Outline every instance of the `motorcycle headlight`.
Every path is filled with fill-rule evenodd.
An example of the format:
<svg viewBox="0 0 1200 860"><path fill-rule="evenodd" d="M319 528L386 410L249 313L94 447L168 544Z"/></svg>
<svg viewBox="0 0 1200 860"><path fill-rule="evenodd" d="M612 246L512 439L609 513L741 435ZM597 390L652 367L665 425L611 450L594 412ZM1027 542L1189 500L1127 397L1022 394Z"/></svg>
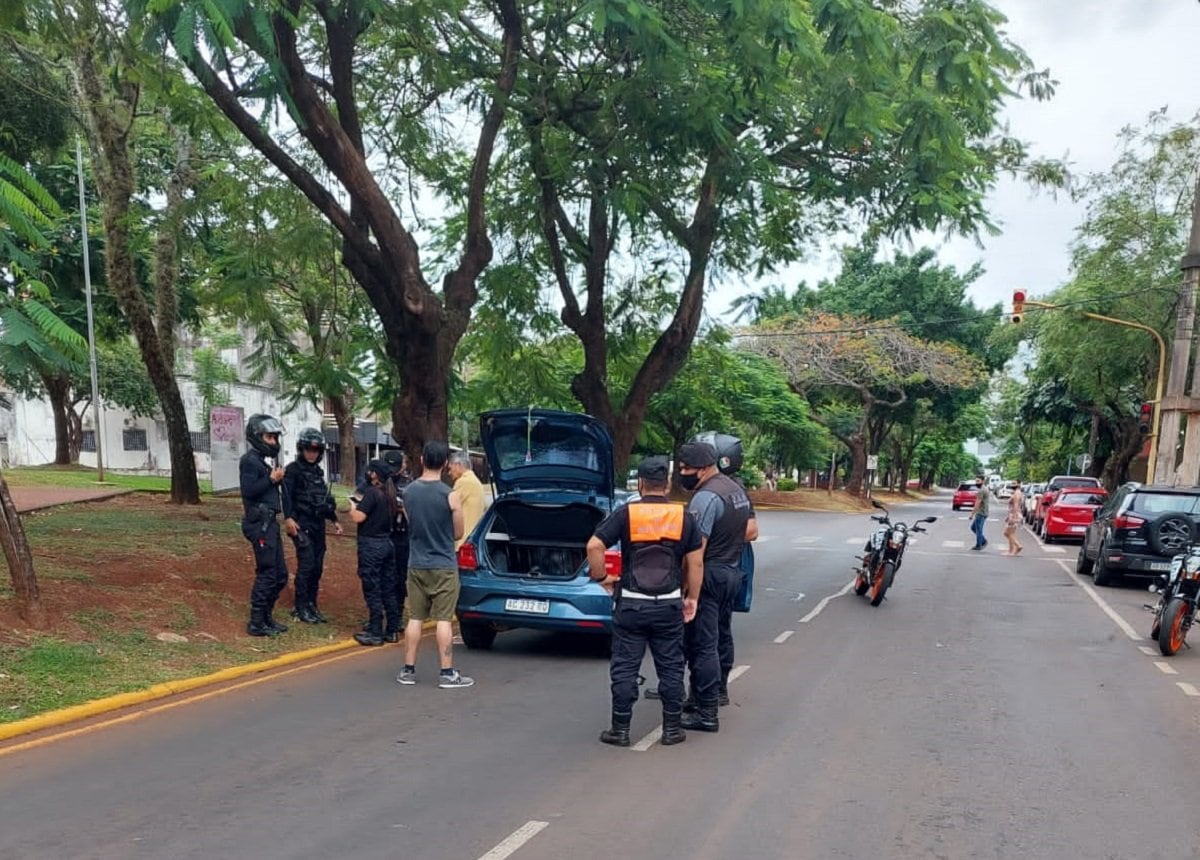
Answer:
<svg viewBox="0 0 1200 860"><path fill-rule="evenodd" d="M897 534L889 541L891 549L898 549L902 547L906 539L905 534Z"/></svg>

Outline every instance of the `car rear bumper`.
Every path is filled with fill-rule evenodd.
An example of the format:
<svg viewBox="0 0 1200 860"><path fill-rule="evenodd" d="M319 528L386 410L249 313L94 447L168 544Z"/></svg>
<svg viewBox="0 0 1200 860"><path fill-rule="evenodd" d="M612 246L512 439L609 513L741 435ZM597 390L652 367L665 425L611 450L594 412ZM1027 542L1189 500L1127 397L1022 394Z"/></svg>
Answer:
<svg viewBox="0 0 1200 860"><path fill-rule="evenodd" d="M460 577L461 589L456 609L460 620L492 624L502 628L525 628L562 631L605 633L611 632L612 599L598 584L577 581L535 589L520 581L508 581L495 577L464 576ZM530 611L530 601L545 601L546 612ZM523 601L518 609L508 601Z"/></svg>
<svg viewBox="0 0 1200 860"><path fill-rule="evenodd" d="M1046 536L1058 539L1075 539L1082 540L1086 532L1087 527L1085 524L1069 523L1063 523L1052 519L1047 521L1045 526Z"/></svg>
<svg viewBox="0 0 1200 860"><path fill-rule="evenodd" d="M1121 571L1125 576L1150 579L1168 571L1171 559L1150 553L1136 552L1128 552L1116 549L1109 549L1106 553L1106 561L1109 568Z"/></svg>

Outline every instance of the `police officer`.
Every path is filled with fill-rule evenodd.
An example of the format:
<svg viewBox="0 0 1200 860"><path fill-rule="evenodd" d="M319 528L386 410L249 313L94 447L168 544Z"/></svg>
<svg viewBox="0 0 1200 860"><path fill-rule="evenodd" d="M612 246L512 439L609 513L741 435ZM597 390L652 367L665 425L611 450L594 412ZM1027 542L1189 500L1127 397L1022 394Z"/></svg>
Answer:
<svg viewBox="0 0 1200 860"><path fill-rule="evenodd" d="M684 715L682 727L707 732L719 732L718 708L722 679L719 652L722 618L731 619L733 603L741 583L739 564L748 529L751 507L746 491L729 476L721 474L717 466L717 452L711 443L701 441L685 443L678 452L680 485L694 494L688 508L697 521L704 546L704 574L698 609L694 620L685 628L685 650L690 670L691 691L696 703L696 711ZM728 655L732 660L732 637L730 632L727 643Z"/></svg>
<svg viewBox="0 0 1200 860"><path fill-rule="evenodd" d="M277 464L283 427L277 419L270 415L254 414L247 421L245 437L251 448L242 456L239 465L240 489L244 507L244 514L241 525L243 534L252 546L255 560L255 577L250 596L251 609L247 632L250 636L273 636L286 631L288 627L275 621L272 614L276 600L289 579L283 552L278 517L282 509L282 486L285 470Z"/></svg>
<svg viewBox="0 0 1200 860"><path fill-rule="evenodd" d="M296 550L297 564L294 582L295 601L292 616L305 623L325 623L327 619L316 605L326 550L326 521L334 522L336 534L343 535L343 529L337 519L335 502L325 481L321 464L326 448L325 436L319 429L309 427L300 431L296 444L297 458L285 468L283 483L283 509L286 531L293 541Z"/></svg>
<svg viewBox="0 0 1200 860"><path fill-rule="evenodd" d="M391 536L393 547L395 575L395 592L398 605L403 613L407 596L409 548L409 534L408 519L403 507L404 490L411 481L407 471L407 459L403 452L397 449L385 451L381 458L382 462L391 469L391 479L395 489L400 510L392 529ZM402 622L400 629L407 625L407 617ZM389 637L389 641L397 641L398 635L393 638Z"/></svg>
<svg viewBox="0 0 1200 860"><path fill-rule="evenodd" d="M366 476L370 486L350 498L350 517L358 526L357 541L358 571L369 616L366 628L353 636L363 646L380 646L386 641L397 641L400 622L400 610L396 603L393 550L391 539L392 526L399 514L399 503L391 475L391 467L379 460L373 460L367 465Z"/></svg>
<svg viewBox="0 0 1200 860"><path fill-rule="evenodd" d="M682 506L667 499L668 463L667 457L646 457L637 469L639 500L618 509L600 524L586 546L590 577L614 592L611 672L611 727L600 734L602 743L628 747L633 704L638 697L637 676L648 645L654 661L662 700L663 745L674 745L687 739L681 727L684 667L683 638L684 623L695 616L703 578L702 543L698 526ZM622 548L622 568L619 576L606 575L605 549L619 541Z"/></svg>

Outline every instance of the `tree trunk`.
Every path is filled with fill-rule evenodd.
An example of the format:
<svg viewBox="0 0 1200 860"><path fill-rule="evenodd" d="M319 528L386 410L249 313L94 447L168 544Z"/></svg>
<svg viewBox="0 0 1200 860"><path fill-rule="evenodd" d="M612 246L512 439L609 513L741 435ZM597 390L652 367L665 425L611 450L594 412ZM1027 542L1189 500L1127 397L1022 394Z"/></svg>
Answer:
<svg viewBox="0 0 1200 860"><path fill-rule="evenodd" d="M330 400L338 430L339 444L339 469L340 483L345 486L354 486L356 478L356 450L354 430L354 417L351 406L344 397L332 397Z"/></svg>
<svg viewBox="0 0 1200 860"><path fill-rule="evenodd" d="M40 594L31 554L21 520L13 502L6 480L0 473L0 543L10 571L10 576L16 597L19 617L32 627L40 628L45 626L45 612L40 600Z"/></svg>
<svg viewBox="0 0 1200 860"><path fill-rule="evenodd" d="M84 109L97 186L102 202L102 218L106 242L105 265L108 284L136 339L150 379L158 397L168 434L171 472L171 502L178 504L198 504L200 500L198 480L185 409L172 368L173 342L168 349L163 342L174 337L174 330L157 332L154 318L137 278L130 225L132 219L131 200L137 188L129 139L134 124L117 116L117 110L134 111L138 98L136 86L116 73L104 76L111 90L106 92L91 43L82 47L75 63L82 105Z"/></svg>
<svg viewBox="0 0 1200 860"><path fill-rule="evenodd" d="M854 495L862 495L865 481L867 457L866 440L862 434L858 433L846 437L842 440L849 450L851 461L851 467L850 474L845 487L846 491Z"/></svg>
<svg viewBox="0 0 1200 860"><path fill-rule="evenodd" d="M41 379L50 401L55 433L55 465L68 465L73 462L70 447L70 423L69 418L71 394L71 382L66 373L42 374Z"/></svg>
<svg viewBox="0 0 1200 860"><path fill-rule="evenodd" d="M68 441L70 461L73 464L78 464L83 440L83 415L90 404L90 398L73 401L68 408L67 414L68 430Z"/></svg>

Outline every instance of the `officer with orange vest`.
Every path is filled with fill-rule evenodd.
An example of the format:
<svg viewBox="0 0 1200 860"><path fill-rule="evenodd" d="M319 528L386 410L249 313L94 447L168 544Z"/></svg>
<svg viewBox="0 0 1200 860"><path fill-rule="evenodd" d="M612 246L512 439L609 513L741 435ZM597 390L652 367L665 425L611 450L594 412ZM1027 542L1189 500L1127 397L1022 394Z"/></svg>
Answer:
<svg viewBox="0 0 1200 860"><path fill-rule="evenodd" d="M613 624L610 675L612 699L611 728L600 734L602 743L628 747L633 705L638 697L638 673L648 646L654 661L662 701L663 745L674 745L687 739L681 726L684 691L684 623L695 616L703 579L703 546L698 526L682 505L667 499L669 461L666 457L647 457L637 469L639 500L619 508L600 524L586 546L590 577L613 592ZM621 575L608 575L605 566L605 548L621 543Z"/></svg>

